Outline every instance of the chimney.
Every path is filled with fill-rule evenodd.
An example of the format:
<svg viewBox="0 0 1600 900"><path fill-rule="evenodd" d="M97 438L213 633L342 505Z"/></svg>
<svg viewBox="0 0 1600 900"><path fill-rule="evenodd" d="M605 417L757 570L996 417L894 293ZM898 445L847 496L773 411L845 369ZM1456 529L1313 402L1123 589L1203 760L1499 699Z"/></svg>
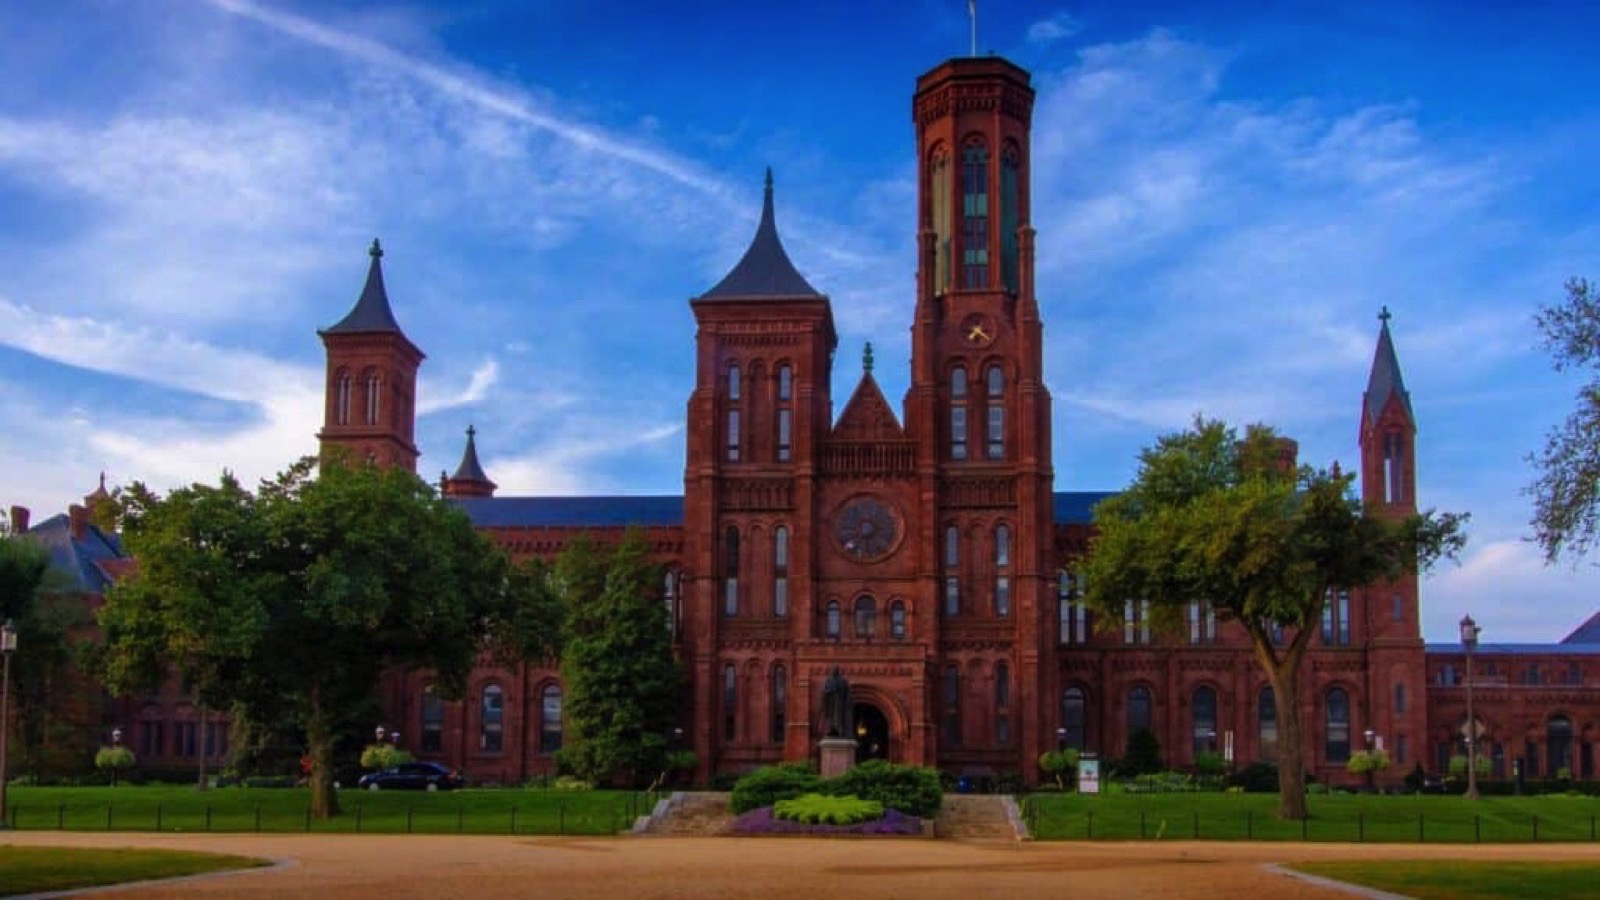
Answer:
<svg viewBox="0 0 1600 900"><path fill-rule="evenodd" d="M69 507L69 525L71 537L74 541L81 541L85 539L89 522L89 510L82 505L74 504Z"/></svg>
<svg viewBox="0 0 1600 900"><path fill-rule="evenodd" d="M21 534L26 532L30 525L30 510L26 507L14 504L10 509L10 521L13 534Z"/></svg>

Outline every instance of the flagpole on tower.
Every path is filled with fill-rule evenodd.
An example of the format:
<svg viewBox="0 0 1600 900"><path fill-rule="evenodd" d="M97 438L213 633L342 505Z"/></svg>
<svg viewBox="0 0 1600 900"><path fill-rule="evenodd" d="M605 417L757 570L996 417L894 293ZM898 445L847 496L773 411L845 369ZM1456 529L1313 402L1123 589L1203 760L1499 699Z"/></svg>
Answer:
<svg viewBox="0 0 1600 900"><path fill-rule="evenodd" d="M976 23L976 0L968 0L969 14L970 48L970 56L977 57Z"/></svg>

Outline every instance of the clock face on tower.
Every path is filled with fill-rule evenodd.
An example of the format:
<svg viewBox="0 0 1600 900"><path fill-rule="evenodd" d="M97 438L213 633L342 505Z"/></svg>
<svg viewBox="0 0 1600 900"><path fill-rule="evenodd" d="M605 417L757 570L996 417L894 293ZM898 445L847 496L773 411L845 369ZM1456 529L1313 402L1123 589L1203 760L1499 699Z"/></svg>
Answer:
<svg viewBox="0 0 1600 900"><path fill-rule="evenodd" d="M896 546L899 529L897 518L889 505L874 497L866 496L853 499L842 508L836 519L835 537L841 550L847 557L858 560L870 560L885 556Z"/></svg>
<svg viewBox="0 0 1600 900"><path fill-rule="evenodd" d="M974 347L986 347L994 341L994 327L987 317L980 313L972 313L964 318L960 327L962 337L965 343Z"/></svg>

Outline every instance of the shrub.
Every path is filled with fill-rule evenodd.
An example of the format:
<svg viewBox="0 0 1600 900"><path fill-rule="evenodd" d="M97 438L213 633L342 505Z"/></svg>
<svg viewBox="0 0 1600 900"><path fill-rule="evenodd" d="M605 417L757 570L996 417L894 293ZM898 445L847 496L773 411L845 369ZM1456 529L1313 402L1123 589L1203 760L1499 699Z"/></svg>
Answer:
<svg viewBox="0 0 1600 900"><path fill-rule="evenodd" d="M1254 762L1237 771L1232 778L1232 784L1250 793L1275 793L1279 791L1279 772L1275 765L1265 762Z"/></svg>
<svg viewBox="0 0 1600 900"><path fill-rule="evenodd" d="M569 775L564 775L555 779L551 786L554 790L571 791L588 791L594 788L594 783Z"/></svg>
<svg viewBox="0 0 1600 900"><path fill-rule="evenodd" d="M370 744L361 752L360 763L362 768L378 771L382 771L394 768L402 764L413 761L412 754L392 744Z"/></svg>
<svg viewBox="0 0 1600 900"><path fill-rule="evenodd" d="M1406 789L1410 792L1415 793L1420 793L1426 783L1426 775L1420 761L1418 761L1411 772L1406 775L1404 780Z"/></svg>
<svg viewBox="0 0 1600 900"><path fill-rule="evenodd" d="M100 747L95 756L95 765L97 769L110 772L113 786L115 785L118 773L132 767L135 763L135 757L132 751L126 747L120 745Z"/></svg>
<svg viewBox="0 0 1600 900"><path fill-rule="evenodd" d="M1122 773L1129 777L1160 772L1164 767L1162 760L1160 743L1154 732L1147 728L1141 728L1132 732L1128 738L1126 755L1122 763Z"/></svg>
<svg viewBox="0 0 1600 900"><path fill-rule="evenodd" d="M1195 764L1195 769L1198 774L1206 776L1215 776L1225 774L1229 765L1221 753L1214 752L1201 752L1196 755Z"/></svg>
<svg viewBox="0 0 1600 900"><path fill-rule="evenodd" d="M1454 755L1450 758L1448 771L1451 776L1466 776L1468 768L1468 758L1464 755ZM1476 758L1477 768L1477 774L1482 777L1490 774L1492 762L1488 757L1481 755Z"/></svg>
<svg viewBox="0 0 1600 900"><path fill-rule="evenodd" d="M1351 755L1347 763L1347 770L1353 774L1362 774L1382 772L1388 768L1391 761L1386 751L1379 749L1370 752L1366 751L1358 751ZM1465 761L1463 761L1463 772L1465 769Z"/></svg>
<svg viewBox="0 0 1600 900"><path fill-rule="evenodd" d="M758 769L738 779L732 786L731 808L736 815L763 807L772 806L779 801L793 799L807 794L823 792L823 781L807 764L784 764Z"/></svg>
<svg viewBox="0 0 1600 900"><path fill-rule="evenodd" d="M1075 749L1068 749L1049 751L1041 754L1039 761L1041 770L1056 780L1058 788L1065 790L1067 786L1063 777L1068 773L1076 769L1079 759L1079 752Z"/></svg>
<svg viewBox="0 0 1600 900"><path fill-rule="evenodd" d="M911 816L930 817L938 814L943 795L939 773L935 770L919 766L894 764L881 760L874 760L855 766L825 784L825 792L837 796L850 795L879 802L886 808L894 809Z"/></svg>
<svg viewBox="0 0 1600 900"><path fill-rule="evenodd" d="M1144 774L1137 777L1132 784L1127 786L1130 792L1141 793L1170 793L1193 792L1199 788L1194 776L1180 772L1166 771L1162 772Z"/></svg>
<svg viewBox="0 0 1600 900"><path fill-rule="evenodd" d="M810 824L852 825L882 818L885 806L879 802L846 795L824 795L812 793L793 799L779 801L773 805L774 816L778 819Z"/></svg>

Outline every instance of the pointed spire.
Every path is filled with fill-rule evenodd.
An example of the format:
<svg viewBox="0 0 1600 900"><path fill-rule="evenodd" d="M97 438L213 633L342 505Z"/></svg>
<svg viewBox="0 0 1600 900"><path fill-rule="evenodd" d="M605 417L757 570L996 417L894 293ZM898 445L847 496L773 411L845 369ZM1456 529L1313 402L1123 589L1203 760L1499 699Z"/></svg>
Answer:
<svg viewBox="0 0 1600 900"><path fill-rule="evenodd" d="M382 273L381 260L384 254L378 239L374 238L369 250L370 261L368 274L362 291L355 305L342 320L327 330L328 333L354 332L389 332L402 333L387 296Z"/></svg>
<svg viewBox="0 0 1600 900"><path fill-rule="evenodd" d="M448 497L493 497L497 485L489 479L479 460L475 444L476 428L470 425L466 431L467 440L462 459L454 475L443 478L443 493Z"/></svg>
<svg viewBox="0 0 1600 900"><path fill-rule="evenodd" d="M1409 394L1405 387L1389 326L1392 315L1385 305L1379 313L1380 331L1364 400L1365 412L1369 423L1376 422L1392 395L1398 395L1408 419L1414 420Z"/></svg>
<svg viewBox="0 0 1600 900"><path fill-rule="evenodd" d="M762 214L755 236L741 259L722 281L699 299L742 299L816 297L820 295L795 268L784 249L775 225L772 172L769 166L766 173Z"/></svg>

